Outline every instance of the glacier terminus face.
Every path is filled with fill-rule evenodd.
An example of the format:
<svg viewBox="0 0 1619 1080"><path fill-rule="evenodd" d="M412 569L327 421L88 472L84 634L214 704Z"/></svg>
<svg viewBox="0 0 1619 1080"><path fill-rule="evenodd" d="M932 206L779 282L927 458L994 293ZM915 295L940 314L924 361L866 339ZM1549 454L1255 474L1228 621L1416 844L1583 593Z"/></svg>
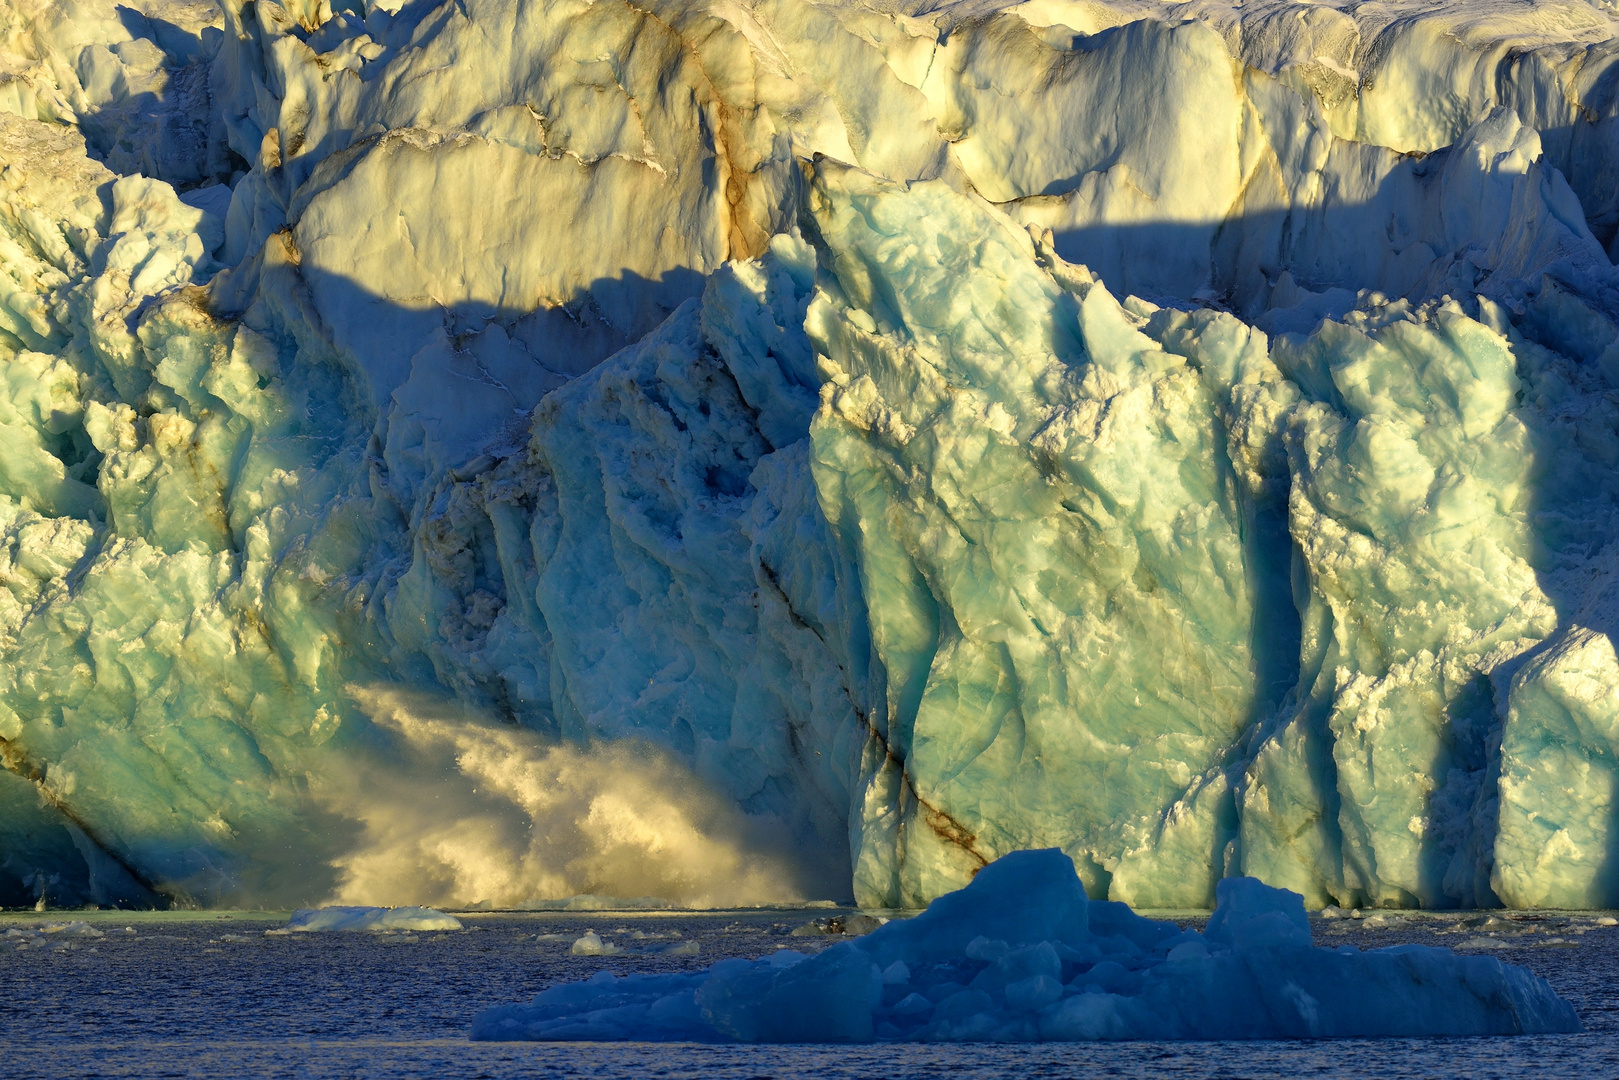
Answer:
<svg viewBox="0 0 1619 1080"><path fill-rule="evenodd" d="M1092 898L1151 908L1211 908L1219 881L1252 876L1318 906L1615 908L1619 892L1619 10L1601 0L1249 0L219 0L0 0L0 904L541 906L580 897L708 907L831 899L887 908L923 907L1011 851L1059 848Z"/></svg>

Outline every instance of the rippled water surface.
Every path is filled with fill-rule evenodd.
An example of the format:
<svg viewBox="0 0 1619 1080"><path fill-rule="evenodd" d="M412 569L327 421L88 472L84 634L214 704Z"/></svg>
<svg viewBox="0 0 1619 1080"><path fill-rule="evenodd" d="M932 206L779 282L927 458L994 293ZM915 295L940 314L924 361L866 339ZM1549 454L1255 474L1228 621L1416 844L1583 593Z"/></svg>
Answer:
<svg viewBox="0 0 1619 1080"><path fill-rule="evenodd" d="M1516 1039L922 1046L710 1046L651 1044L476 1044L465 1040L471 1015L485 1005L523 1000L556 981L584 978L598 970L678 970L699 967L730 955L758 956L786 943L814 948L814 940L785 937L790 929L827 912L469 915L463 933L377 936L357 934L264 936L284 915L191 913L0 915L0 934L72 919L88 920L104 937L14 933L0 942L0 1077L582 1077L827 1078L991 1077L1400 1077L1619 1076L1619 927L1599 926L1592 917L1395 916L1382 926L1347 920L1316 922L1317 943L1375 947L1413 941L1488 950L1536 970L1576 1005L1588 1029L1583 1035ZM571 957L568 941L589 929L631 948L677 939L698 941L700 956Z"/></svg>

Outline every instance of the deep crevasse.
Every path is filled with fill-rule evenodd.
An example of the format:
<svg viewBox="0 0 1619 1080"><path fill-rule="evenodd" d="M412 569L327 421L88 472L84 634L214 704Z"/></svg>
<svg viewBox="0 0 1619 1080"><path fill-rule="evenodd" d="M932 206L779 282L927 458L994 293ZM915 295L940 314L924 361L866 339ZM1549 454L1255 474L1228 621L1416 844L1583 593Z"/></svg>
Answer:
<svg viewBox="0 0 1619 1080"><path fill-rule="evenodd" d="M1613 18L1588 3L1310 6L1047 2L1016 5L486 3L285 7L11 5L0 127L0 319L7 385L1 402L0 871L9 901L358 902L513 903L583 893L735 904L831 895L885 907L922 904L1011 849L1061 846L1094 894L1147 906L1207 906L1219 877L1245 872L1327 904L1597 906L1619 903L1612 850L1618 662L1610 638L1619 294L1607 250L1619 225Z"/></svg>

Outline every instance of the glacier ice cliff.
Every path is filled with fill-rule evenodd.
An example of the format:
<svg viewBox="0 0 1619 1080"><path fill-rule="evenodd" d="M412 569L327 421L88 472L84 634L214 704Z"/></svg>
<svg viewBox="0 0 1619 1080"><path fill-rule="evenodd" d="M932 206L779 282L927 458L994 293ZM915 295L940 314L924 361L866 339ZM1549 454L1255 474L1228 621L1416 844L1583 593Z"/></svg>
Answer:
<svg viewBox="0 0 1619 1080"><path fill-rule="evenodd" d="M1061 847L1092 896L1148 907L1210 907L1222 878L1252 875L1318 905L1619 906L1619 548L1619 13L1594 0L1403 2L606 0L222 0L3 0L0 102L0 903L520 904L591 894L705 905L829 898L918 907L1015 849Z"/></svg>

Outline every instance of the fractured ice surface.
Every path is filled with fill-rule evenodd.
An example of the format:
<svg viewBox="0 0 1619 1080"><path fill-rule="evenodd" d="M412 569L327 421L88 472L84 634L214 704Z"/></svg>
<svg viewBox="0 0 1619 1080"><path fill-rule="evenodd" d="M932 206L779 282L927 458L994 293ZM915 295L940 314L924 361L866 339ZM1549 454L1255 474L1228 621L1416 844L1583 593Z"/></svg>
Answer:
<svg viewBox="0 0 1619 1080"><path fill-rule="evenodd" d="M965 889L936 898L925 912L809 956L785 949L761 960L729 959L695 973L616 976L609 972L544 990L527 1005L496 1006L474 1016L474 1040L643 1040L785 1042L1239 1039L1531 1034L1581 1030L1572 1008L1530 971L1489 958L1412 944L1368 951L1313 947L1301 897L1248 878L1225 879L1218 888L1218 904L1202 933L1143 918L1118 902L1088 902L1069 858L1054 850L1015 852L987 866Z"/></svg>
<svg viewBox="0 0 1619 1080"><path fill-rule="evenodd" d="M1592 3L968 2L373 3L2 0L0 104L0 902L561 905L609 896L703 905L834 899L919 907L1014 849L1060 846L1092 895L1144 906L1210 906L1222 878L1251 875L1320 905L1618 905L1619 663L1613 647L1619 447L1619 21Z"/></svg>

